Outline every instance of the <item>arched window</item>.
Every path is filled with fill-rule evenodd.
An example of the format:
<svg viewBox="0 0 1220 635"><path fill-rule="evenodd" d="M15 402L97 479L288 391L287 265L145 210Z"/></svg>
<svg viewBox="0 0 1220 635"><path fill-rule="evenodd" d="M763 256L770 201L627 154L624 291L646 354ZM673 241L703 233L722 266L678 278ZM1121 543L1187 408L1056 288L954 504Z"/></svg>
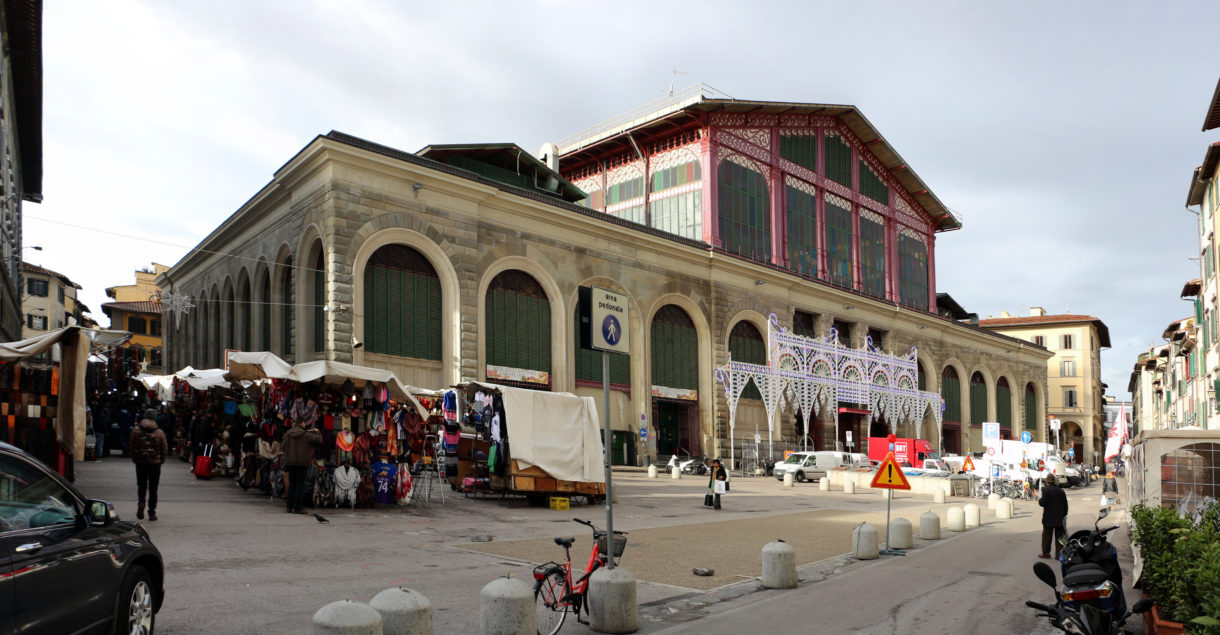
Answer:
<svg viewBox="0 0 1220 635"><path fill-rule="evenodd" d="M233 348L236 341L235 330L236 304L233 289L230 283L226 283L226 287L224 293L222 311L224 316L223 335L224 340L222 348L227 349ZM220 367L223 367L225 360L222 356Z"/></svg>
<svg viewBox="0 0 1220 635"><path fill-rule="evenodd" d="M281 281L281 310L280 314L281 320L282 356L294 356L294 345L293 328L295 308L293 281L293 258L287 255L282 266L283 270Z"/></svg>
<svg viewBox="0 0 1220 635"><path fill-rule="evenodd" d="M209 306L210 334L207 349L208 366L211 368L216 368L220 367L219 361L221 357L223 346L221 340L221 324L220 295L214 286L210 298Z"/></svg>
<svg viewBox="0 0 1220 635"><path fill-rule="evenodd" d="M974 426L978 426L987 419L988 408L987 393L984 379L980 372L976 371L970 378L970 396L971 406L970 411L971 419L970 423Z"/></svg>
<svg viewBox="0 0 1220 635"><path fill-rule="evenodd" d="M1006 428L1011 430L1012 424L1011 399L1011 392L1010 387L1006 378L1001 377L997 383L996 389L997 409L997 420L1001 428Z"/></svg>
<svg viewBox="0 0 1220 635"><path fill-rule="evenodd" d="M1024 396L1024 429L1032 432L1037 430L1037 418L1036 395L1034 385L1028 382Z"/></svg>
<svg viewBox="0 0 1220 635"><path fill-rule="evenodd" d="M652 383L659 386L689 390L698 390L698 338L694 323L683 309L675 305L665 305L656 312L651 324Z"/></svg>
<svg viewBox="0 0 1220 635"><path fill-rule="evenodd" d="M730 252L756 261L769 262L771 257L770 215L768 186L763 174L728 160L720 162L719 173L718 206L719 216L719 236L725 249Z"/></svg>
<svg viewBox="0 0 1220 635"><path fill-rule="evenodd" d="M489 380L520 383L525 387L537 388L543 382L496 377L492 366L518 370L547 372L546 386L550 384L549 375L552 368L551 329L551 311L549 299L539 283L527 273L517 270L508 270L496 275L488 289L486 300L486 356Z"/></svg>
<svg viewBox="0 0 1220 635"><path fill-rule="evenodd" d="M941 395L945 403L944 420L954 422L962 421L960 379L954 367L946 366L942 373L941 388Z"/></svg>
<svg viewBox="0 0 1220 635"><path fill-rule="evenodd" d="M312 297L313 331L312 336L314 352L321 352L325 351L326 327L326 313L323 307L326 303L325 282L325 265L323 252L319 244L313 265L313 269L310 273L312 284Z"/></svg>
<svg viewBox="0 0 1220 635"><path fill-rule="evenodd" d="M269 270L264 268L260 285L262 290L261 295L260 319L261 325L261 331L260 350L272 351L271 332L272 327L271 296L271 286Z"/></svg>
<svg viewBox="0 0 1220 635"><path fill-rule="evenodd" d="M574 314L573 324L577 325L574 341L575 351L576 380L595 382L599 384L603 381L603 370L602 352L585 348L584 335L584 329L579 326L579 307ZM610 383L621 386L629 386L631 381L630 376L631 365L629 355L623 354L609 353Z"/></svg>
<svg viewBox="0 0 1220 635"><path fill-rule="evenodd" d="M737 323L730 332L729 341L729 351L734 361L763 365L767 364L767 357L766 344L759 330L751 323L743 320ZM743 391L741 397L749 399L761 399L761 392L752 380Z"/></svg>
<svg viewBox="0 0 1220 635"><path fill-rule="evenodd" d="M377 249L369 259L364 275L364 344L367 352L431 360L441 360L441 292L438 274L428 259L415 249L401 244L388 244Z"/></svg>
<svg viewBox="0 0 1220 635"><path fill-rule="evenodd" d="M251 294L248 276L243 272L239 285L239 296L240 322L238 344L240 349L246 351L252 350L252 328L251 319L252 315L251 306Z"/></svg>
<svg viewBox="0 0 1220 635"><path fill-rule="evenodd" d="M127 330L134 334L146 334L147 331L146 326L146 320L142 317L133 315L128 317L127 324Z"/></svg>
<svg viewBox="0 0 1220 635"><path fill-rule="evenodd" d="M922 363L917 363L917 385L919 391L926 391L926 377L924 368Z"/></svg>

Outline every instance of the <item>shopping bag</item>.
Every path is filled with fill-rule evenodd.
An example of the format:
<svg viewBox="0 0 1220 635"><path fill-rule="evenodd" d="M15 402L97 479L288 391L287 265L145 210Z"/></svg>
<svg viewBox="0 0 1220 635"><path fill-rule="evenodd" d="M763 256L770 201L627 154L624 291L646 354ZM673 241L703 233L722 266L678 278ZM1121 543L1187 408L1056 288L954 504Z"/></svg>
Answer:
<svg viewBox="0 0 1220 635"><path fill-rule="evenodd" d="M714 505L713 495L709 493L705 495L704 500L704 505L709 507Z"/></svg>
<svg viewBox="0 0 1220 635"><path fill-rule="evenodd" d="M212 475L213 464L212 447L210 444L205 446L204 453L196 458L193 472L197 479L210 479Z"/></svg>
<svg viewBox="0 0 1220 635"><path fill-rule="evenodd" d="M716 480L714 483L714 494L724 494L727 492L726 481L720 480Z"/></svg>

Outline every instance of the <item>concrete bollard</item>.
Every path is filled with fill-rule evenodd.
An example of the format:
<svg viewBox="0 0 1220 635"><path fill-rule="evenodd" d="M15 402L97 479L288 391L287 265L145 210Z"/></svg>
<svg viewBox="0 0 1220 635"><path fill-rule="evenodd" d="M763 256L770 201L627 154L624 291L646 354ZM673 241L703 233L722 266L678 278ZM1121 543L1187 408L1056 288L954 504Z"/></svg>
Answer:
<svg viewBox="0 0 1220 635"><path fill-rule="evenodd" d="M849 478L845 478L844 485L844 494L854 494L856 489L855 482Z"/></svg>
<svg viewBox="0 0 1220 635"><path fill-rule="evenodd" d="M654 465L649 465L648 470L648 478L654 478L652 479L658 478L658 468Z"/></svg>
<svg viewBox="0 0 1220 635"><path fill-rule="evenodd" d="M828 477L822 477L819 481L819 490L821 491L828 492L830 489L830 482Z"/></svg>
<svg viewBox="0 0 1220 635"><path fill-rule="evenodd" d="M785 472L783 479L783 487L794 487L794 476L792 472Z"/></svg>
<svg viewBox="0 0 1220 635"><path fill-rule="evenodd" d="M959 506L954 506L949 509L947 515L947 528L949 531L960 532L965 530L965 523L964 510Z"/></svg>
<svg viewBox="0 0 1220 635"><path fill-rule="evenodd" d="M416 591L403 587L393 587L380 592L371 600L370 605L380 614L382 621L382 631L384 635L433 635L432 618L432 605L428 599Z"/></svg>
<svg viewBox="0 0 1220 635"><path fill-rule="evenodd" d="M987 505L989 510L994 510L997 504L1001 497L998 493L990 493L987 498Z"/></svg>
<svg viewBox="0 0 1220 635"><path fill-rule="evenodd" d="M638 630L637 579L628 571L620 566L613 569L601 568L594 572L590 578L588 595L591 631L601 633L632 633Z"/></svg>
<svg viewBox="0 0 1220 635"><path fill-rule="evenodd" d="M946 500L945 497L945 492L939 488L933 491L933 497L934 503L939 504L944 504Z"/></svg>
<svg viewBox="0 0 1220 635"><path fill-rule="evenodd" d="M510 578L497 578L483 587L480 594L480 635L536 635L537 627L537 619L532 589L521 580Z"/></svg>
<svg viewBox="0 0 1220 635"><path fill-rule="evenodd" d="M877 559L879 555L878 535L876 529L871 525L867 523L862 523L853 530L853 553L855 558L860 559Z"/></svg>
<svg viewBox="0 0 1220 635"><path fill-rule="evenodd" d="M965 526L967 528L978 527L981 523L981 516L980 507L976 504L971 503L964 506Z"/></svg>
<svg viewBox="0 0 1220 635"><path fill-rule="evenodd" d="M679 467L675 466L671 468L671 478L676 480L681 478L681 471Z"/></svg>
<svg viewBox="0 0 1220 635"><path fill-rule="evenodd" d="M1003 520L1012 519L1014 512L1013 500L1006 498L1004 498L997 503L996 514L995 513L997 519Z"/></svg>
<svg viewBox="0 0 1220 635"><path fill-rule="evenodd" d="M889 528L889 532L887 536L887 548L894 549L909 549L913 547L912 524L904 518L895 518L890 521Z"/></svg>
<svg viewBox="0 0 1220 635"><path fill-rule="evenodd" d="M795 588L798 582L796 567L795 551L792 546L781 540L777 540L766 545L762 549L762 581L765 588L774 589Z"/></svg>
<svg viewBox="0 0 1220 635"><path fill-rule="evenodd" d="M941 527L939 515L929 510L920 516L920 529L919 534L922 540L939 540L941 537Z"/></svg>
<svg viewBox="0 0 1220 635"><path fill-rule="evenodd" d="M369 605L348 600L342 600L325 605L315 613L312 619L312 634L317 635L382 635L382 619L379 613Z"/></svg>

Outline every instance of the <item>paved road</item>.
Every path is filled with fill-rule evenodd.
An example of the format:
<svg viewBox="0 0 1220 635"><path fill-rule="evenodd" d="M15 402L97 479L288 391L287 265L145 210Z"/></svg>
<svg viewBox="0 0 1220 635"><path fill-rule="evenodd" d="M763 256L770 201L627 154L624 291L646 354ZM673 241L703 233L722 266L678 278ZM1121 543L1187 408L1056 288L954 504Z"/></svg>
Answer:
<svg viewBox="0 0 1220 635"><path fill-rule="evenodd" d="M282 504L240 489L230 480L196 481L184 463L173 459L163 470L159 522L146 524L167 562L166 602L157 619L159 633L245 632L292 633L308 631L312 614L328 602L346 598L365 601L388 586L405 585L423 593L433 602L435 633L472 633L478 630L480 589L492 579L508 574L529 581L532 563L469 550L471 536L487 533L500 542L587 532L569 520L575 515L603 524L603 507L574 507L569 513L532 508L522 502L448 496L446 502L413 509L321 510L330 523L320 524L313 517L284 514ZM641 581L639 588L641 633L740 632L756 631L763 614L768 631L791 632L932 633L1049 632L1023 604L1025 599L1046 599L1050 591L1035 579L1030 568L1038 553L1037 506L1021 502L1018 518L919 546L907 556L860 563L840 556L800 568L801 586L793 591L764 591L755 578L709 590ZM706 479L647 479L642 473L615 473L619 494L614 526L627 530L689 526L693 543L721 552L736 542L732 521L818 510L840 510L873 517L885 505L874 491L851 496L818 492L815 484L783 489L774 479L735 479L723 512L712 512L699 505ZM78 485L90 496L113 501L124 518L134 517L134 469L129 461L115 457L78 466ZM1090 522L1101 490L1095 487L1070 494L1073 528ZM896 498L894 511L918 524L918 514L935 507L927 497ZM716 540L706 540L708 520L727 521ZM675 570L688 570L699 562L674 561ZM569 624L564 633L590 632L583 625ZM741 557L757 563L755 551ZM1126 550L1125 534L1115 541Z"/></svg>

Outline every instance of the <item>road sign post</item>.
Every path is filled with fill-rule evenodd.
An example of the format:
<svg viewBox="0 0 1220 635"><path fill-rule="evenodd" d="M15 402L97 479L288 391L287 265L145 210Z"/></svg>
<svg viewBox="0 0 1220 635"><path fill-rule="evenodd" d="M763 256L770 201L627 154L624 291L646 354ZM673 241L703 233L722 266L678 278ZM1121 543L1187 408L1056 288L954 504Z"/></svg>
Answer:
<svg viewBox="0 0 1220 635"><path fill-rule="evenodd" d="M890 527L889 529L893 490L911 490L911 484L896 461L892 449L885 456L871 482L870 487L891 490L890 494L887 498L886 538L886 548L880 552L889 555L905 555L902 550L893 550L889 548Z"/></svg>

